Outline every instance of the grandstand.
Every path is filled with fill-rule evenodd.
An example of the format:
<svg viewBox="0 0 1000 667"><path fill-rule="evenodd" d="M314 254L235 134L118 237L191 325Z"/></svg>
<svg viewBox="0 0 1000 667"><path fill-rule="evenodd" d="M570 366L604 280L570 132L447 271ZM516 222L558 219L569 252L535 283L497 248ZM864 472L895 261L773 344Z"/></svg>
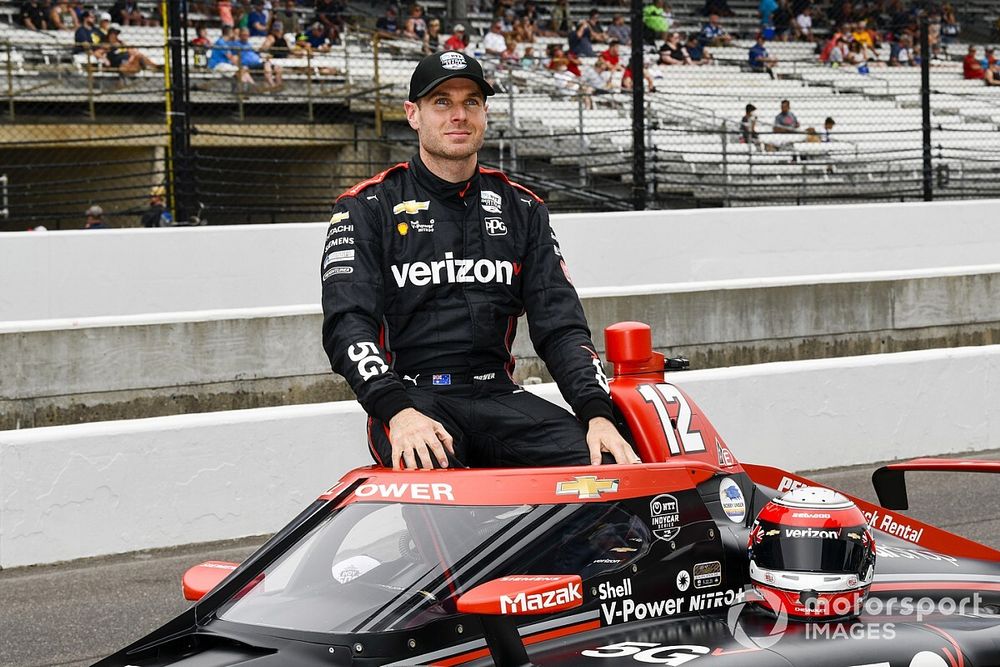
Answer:
<svg viewBox="0 0 1000 667"><path fill-rule="evenodd" d="M729 31L742 37L726 47L710 48L715 63L702 67L649 67L656 89L646 94L647 179L652 206L701 206L920 199L923 191L923 151L919 68L870 67L869 73L821 65L811 43L771 42L767 49L779 62L771 76L747 68L748 37L757 29L756 1L731 0L736 15L723 20ZM358 21L328 53L275 59L284 71L285 87L279 91L249 89L204 68L202 55L189 46L192 125L190 168L213 223L318 219L325 212L331 195L413 151L415 141L401 114L401 102L421 45L404 40L374 40L369 29L378 10L369 5L354 8ZM148 187L164 180L169 132L164 111L166 79L153 70L126 77L86 53L74 55L72 31L29 31L17 25L15 1L0 2L0 110L0 178L6 175L10 215L0 229L21 229L36 225L79 227L78 212L93 202L105 206L115 226L134 225ZM632 149L630 95L623 93L590 97L561 87L547 68L506 67L483 58L500 92L491 102L491 123L482 160L507 170L545 196L554 210L613 210L630 208ZM931 71L933 177L936 198L996 196L1000 159L1000 90L961 78L965 44L953 42ZM802 127L820 129L827 115L837 120L830 142L808 143L805 134L772 135L769 124L782 99L789 99ZM160 66L166 58L164 28L123 26L122 39ZM995 2L957 2L966 34L983 34L1000 13ZM739 121L748 102L759 108L758 132L765 151L739 141ZM677 30L698 30L702 1L672 2ZM473 30L470 52L482 53L480 40L493 18L488 11L470 11L464 20ZM542 35L533 44L537 53L565 39ZM97 178L80 179L79 166L100 170ZM599 6L605 19L622 10L621 6ZM220 31L206 15L212 42ZM430 12L444 11L442 0L427 5ZM878 58L888 60L888 45L883 45Z"/></svg>

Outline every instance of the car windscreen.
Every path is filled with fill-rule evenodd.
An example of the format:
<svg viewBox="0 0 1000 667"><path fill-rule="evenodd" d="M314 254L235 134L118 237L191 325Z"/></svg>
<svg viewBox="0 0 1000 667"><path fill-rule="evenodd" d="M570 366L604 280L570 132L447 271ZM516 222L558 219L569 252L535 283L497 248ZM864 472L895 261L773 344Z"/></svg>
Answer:
<svg viewBox="0 0 1000 667"><path fill-rule="evenodd" d="M514 574L579 574L585 579L626 566L647 552L651 537L646 523L619 504L587 503L563 505L459 506L382 503L352 503L323 521L268 567L249 590L243 590L219 608L218 617L226 621L277 628L330 633L372 632L412 628L455 614L457 597L470 588L496 577Z"/></svg>

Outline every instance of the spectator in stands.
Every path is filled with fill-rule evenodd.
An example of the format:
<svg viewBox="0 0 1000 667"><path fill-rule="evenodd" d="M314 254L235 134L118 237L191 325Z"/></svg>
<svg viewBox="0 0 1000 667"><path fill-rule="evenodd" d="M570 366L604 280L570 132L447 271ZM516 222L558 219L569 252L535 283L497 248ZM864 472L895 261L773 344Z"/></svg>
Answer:
<svg viewBox="0 0 1000 667"><path fill-rule="evenodd" d="M621 82L621 87L623 91L628 92L632 90L634 83L631 67L627 66L624 71ZM643 74L646 85L646 91L651 92L656 92L654 81L647 69L644 69Z"/></svg>
<svg viewBox="0 0 1000 667"><path fill-rule="evenodd" d="M685 65L689 65L693 64L689 55L681 42L679 32L673 32L669 34L667 41L659 48L659 59L657 64L662 66Z"/></svg>
<svg viewBox="0 0 1000 667"><path fill-rule="evenodd" d="M444 48L446 50L461 51L465 49L465 27L461 24L455 24L452 35L445 41Z"/></svg>
<svg viewBox="0 0 1000 667"><path fill-rule="evenodd" d="M780 113L775 116L773 127L774 133L791 133L795 132L800 128L800 124L795 114L790 111L790 102L787 100L781 100Z"/></svg>
<svg viewBox="0 0 1000 667"><path fill-rule="evenodd" d="M653 0L653 3L645 6L643 12L643 22L645 33L644 41L651 43L657 40L661 40L665 39L670 29L671 21L664 7L664 0Z"/></svg>
<svg viewBox="0 0 1000 667"><path fill-rule="evenodd" d="M794 21L793 8L790 4L789 0L779 0L778 7L772 16L774 35L775 40L784 42L788 40L791 34L792 29L792 25Z"/></svg>
<svg viewBox="0 0 1000 667"><path fill-rule="evenodd" d="M441 23L439 19L433 18L427 24L427 30L423 38L423 45L422 52L426 55L440 51L442 46Z"/></svg>
<svg viewBox="0 0 1000 667"><path fill-rule="evenodd" d="M556 0L551 12L550 30L557 35L562 36L566 36L569 31L571 23L568 0Z"/></svg>
<svg viewBox="0 0 1000 667"><path fill-rule="evenodd" d="M498 18L501 24L501 29L504 34L508 35L514 31L514 24L516 20L516 16L513 8L507 8Z"/></svg>
<svg viewBox="0 0 1000 667"><path fill-rule="evenodd" d="M233 13L232 2L231 0L217 0L216 9L220 22L224 26L235 26Z"/></svg>
<svg viewBox="0 0 1000 667"><path fill-rule="evenodd" d="M621 14L615 14L612 20L612 24L607 28L607 36L610 41L615 40L619 43L628 46L631 44L631 31L629 26L625 22L625 17Z"/></svg>
<svg viewBox="0 0 1000 667"><path fill-rule="evenodd" d="M764 38L762 34L757 34L755 45L750 48L748 54L748 61L751 70L758 73L767 72L774 79L773 68L778 64L778 60L770 56L766 48Z"/></svg>
<svg viewBox="0 0 1000 667"><path fill-rule="evenodd" d="M115 22L121 25L144 26L145 20L135 0L116 0L110 11L111 15Z"/></svg>
<svg viewBox="0 0 1000 667"><path fill-rule="evenodd" d="M941 7L942 15L942 29L941 27L942 42L947 45L955 42L960 34L960 25L956 17L954 9L950 3L946 3Z"/></svg>
<svg viewBox="0 0 1000 667"><path fill-rule="evenodd" d="M49 25L46 13L45 8L40 5L37 0L26 0L21 4L20 18L21 24L26 28L30 30L47 30Z"/></svg>
<svg viewBox="0 0 1000 667"><path fill-rule="evenodd" d="M743 143L755 146L759 151L763 148L756 127L757 118L756 111L756 107L752 104L747 104L745 108L745 113L740 122L740 143Z"/></svg>
<svg viewBox="0 0 1000 667"><path fill-rule="evenodd" d="M812 8L807 6L803 10L796 18L792 26L795 38L801 41L814 42L813 27Z"/></svg>
<svg viewBox="0 0 1000 667"><path fill-rule="evenodd" d="M79 25L77 15L67 0L57 0L51 7L49 14L49 24L53 30L75 30Z"/></svg>
<svg viewBox="0 0 1000 667"><path fill-rule="evenodd" d="M97 18L97 26L94 30L94 34L100 42L107 42L109 30L112 23L112 15L108 12L101 12Z"/></svg>
<svg viewBox="0 0 1000 667"><path fill-rule="evenodd" d="M519 66L520 61L520 57L518 53L516 40L509 34L506 38L506 48L500 55L500 60L501 66L507 68Z"/></svg>
<svg viewBox="0 0 1000 667"><path fill-rule="evenodd" d="M985 49L985 62L981 62L985 69L998 60L995 54L996 49L992 46L987 46Z"/></svg>
<svg viewBox="0 0 1000 667"><path fill-rule="evenodd" d="M758 7L758 11L760 18L760 24L763 26L768 26L772 25L772 17L774 13L778 8L777 0L760 0Z"/></svg>
<svg viewBox="0 0 1000 667"><path fill-rule="evenodd" d="M709 16L714 15L729 17L735 16L735 12L729 7L727 0L706 0L705 4L702 10L702 16Z"/></svg>
<svg viewBox="0 0 1000 667"><path fill-rule="evenodd" d="M155 228L168 226L172 219L165 206L165 196L166 192L164 186L158 185L150 189L149 198L149 208L141 215L140 224L146 228Z"/></svg>
<svg viewBox="0 0 1000 667"><path fill-rule="evenodd" d="M595 55L593 48L592 42L597 36L593 29L596 11L591 13L591 18L580 21L575 30L568 35L569 49L579 56L590 58Z"/></svg>
<svg viewBox="0 0 1000 667"><path fill-rule="evenodd" d="M537 3L533 0L526 0L521 8L517 12L517 16L525 25L530 27L533 32L538 30L540 23L540 17L538 11Z"/></svg>
<svg viewBox="0 0 1000 667"><path fill-rule="evenodd" d="M974 45L969 45L967 54L963 60L963 73L964 79L970 80L983 79L985 75L983 67L977 56L977 47Z"/></svg>
<svg viewBox="0 0 1000 667"><path fill-rule="evenodd" d="M326 53L330 51L332 46L328 31L324 25L317 20L310 27L309 33L305 37L305 48L311 54L322 53Z"/></svg>
<svg viewBox="0 0 1000 667"><path fill-rule="evenodd" d="M427 28L423 8L418 4L413 4L410 8L410 14L406 21L403 30L403 35L408 38L420 41L422 42Z"/></svg>
<svg viewBox="0 0 1000 667"><path fill-rule="evenodd" d="M269 17L264 8L264 3L258 0L253 3L253 9L248 15L248 28L251 36L266 36L268 32Z"/></svg>
<svg viewBox="0 0 1000 667"><path fill-rule="evenodd" d="M553 78L555 85L555 93L561 95L577 95L580 91L580 85L576 76L568 70L564 60L549 68L553 70Z"/></svg>
<svg viewBox="0 0 1000 667"><path fill-rule="evenodd" d="M394 38L399 36L399 28L397 16L397 11L394 5L390 5L385 9L385 14L376 21L376 31L382 36L388 38Z"/></svg>
<svg viewBox="0 0 1000 667"><path fill-rule="evenodd" d="M860 73L867 73L867 58L865 53L863 44L857 41L852 41L847 52L844 56L844 63L851 66L858 67Z"/></svg>
<svg viewBox="0 0 1000 667"><path fill-rule="evenodd" d="M143 69L156 70L157 66L144 54L138 49L126 45L120 41L121 26L113 23L108 29L107 41L104 45L107 60L111 66L115 68L123 75L134 75Z"/></svg>
<svg viewBox="0 0 1000 667"><path fill-rule="evenodd" d="M84 214L86 218L84 229L102 229L107 228L104 219L104 212L102 207L98 205L92 205L86 210Z"/></svg>
<svg viewBox="0 0 1000 667"><path fill-rule="evenodd" d="M304 23L301 19L298 11L296 11L296 0L285 0L283 8L273 12L272 20L281 21L287 31L292 34L298 34L304 31ZM316 20L319 21L319 8L316 9Z"/></svg>
<svg viewBox="0 0 1000 667"><path fill-rule="evenodd" d="M513 29L511 35L517 43L530 43L534 42L535 36L535 26L524 19L520 18L516 18L513 25Z"/></svg>
<svg viewBox="0 0 1000 667"><path fill-rule="evenodd" d="M610 72L616 72L622 68L619 50L619 42L615 39L610 39L607 49L600 54L599 59L605 62Z"/></svg>
<svg viewBox="0 0 1000 667"><path fill-rule="evenodd" d="M912 46L912 40L908 34L902 34L898 40L890 44L890 56L888 62L888 66L913 66L917 64L916 60L914 57Z"/></svg>
<svg viewBox="0 0 1000 667"><path fill-rule="evenodd" d="M506 41L501 29L501 25L499 21L494 21L491 26L490 30L484 37L482 41L483 48L486 54L495 57L499 57L506 48Z"/></svg>
<svg viewBox="0 0 1000 667"><path fill-rule="evenodd" d="M608 39L606 29L600 21L600 11L596 8L592 8L589 15L589 21L592 34L591 39L592 42L596 42L605 43Z"/></svg>
<svg viewBox="0 0 1000 667"><path fill-rule="evenodd" d="M86 11L82 14L81 23L75 32L73 53L76 54L86 52L91 52L101 43L101 35L96 32L95 23L93 12Z"/></svg>
<svg viewBox="0 0 1000 667"><path fill-rule="evenodd" d="M701 31L701 44L708 46L728 46L732 41L732 37L721 24L719 14L714 13L709 16L708 21L703 27Z"/></svg>
<svg viewBox="0 0 1000 667"><path fill-rule="evenodd" d="M994 60L984 72L984 81L986 86L1000 86L1000 62Z"/></svg>
<svg viewBox="0 0 1000 667"><path fill-rule="evenodd" d="M831 133L835 125L835 120L831 117L827 117L824 122L824 128L821 134L821 140L823 143L827 143L831 142Z"/></svg>
<svg viewBox="0 0 1000 667"><path fill-rule="evenodd" d="M697 65L707 65L713 63L713 58L709 51L701 45L698 35L693 33L688 36L685 47L692 64Z"/></svg>
<svg viewBox="0 0 1000 667"><path fill-rule="evenodd" d="M240 28L238 45L240 56L240 64L247 72L263 72L267 87L265 90L269 92L281 90L283 87L281 66L274 63L251 46L249 28ZM286 55L288 46L283 37L276 38L274 43L270 46L271 50L268 55L274 56L274 44L284 43ZM275 35L274 29L268 36L261 45L261 51L263 51L268 39Z"/></svg>
<svg viewBox="0 0 1000 667"><path fill-rule="evenodd" d="M584 103L588 109L593 108L593 103L591 95L601 95L613 93L612 84L612 74L606 61L600 59L596 59L593 65L584 65L582 69L581 82L583 86L582 91L585 95L584 99Z"/></svg>
<svg viewBox="0 0 1000 667"><path fill-rule="evenodd" d="M529 45L525 47L520 62L520 66L524 69L528 69L530 70L538 68L540 62L534 51L534 47Z"/></svg>
<svg viewBox="0 0 1000 667"><path fill-rule="evenodd" d="M234 29L231 25L223 24L221 35L214 44L208 60L208 69L222 74L234 74L234 79L246 83L252 83L252 77L247 82L247 76L240 64L240 56L236 48L238 44L235 39Z"/></svg>
<svg viewBox="0 0 1000 667"><path fill-rule="evenodd" d="M344 22L343 15L346 10L346 6L343 0L315 0L315 10L314 21L319 21L326 28L329 38L332 43L338 43L340 34L344 27ZM294 32L296 31L286 23L286 30Z"/></svg>
<svg viewBox="0 0 1000 667"><path fill-rule="evenodd" d="M284 25L279 21L273 21L269 32L260 45L260 52L268 55L272 58L285 58L289 57L291 51L291 47L288 41L288 36L284 29ZM241 28L240 36L241 48L245 53L245 48L243 43L247 41L243 37ZM241 57L241 62L246 68L246 61Z"/></svg>

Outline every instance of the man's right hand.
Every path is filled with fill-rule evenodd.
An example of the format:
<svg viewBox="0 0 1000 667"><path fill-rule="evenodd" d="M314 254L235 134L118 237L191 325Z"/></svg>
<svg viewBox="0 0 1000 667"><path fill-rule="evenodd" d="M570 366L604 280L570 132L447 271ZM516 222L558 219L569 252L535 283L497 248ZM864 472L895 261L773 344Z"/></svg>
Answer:
<svg viewBox="0 0 1000 667"><path fill-rule="evenodd" d="M406 408L395 415L389 422L389 435L392 451L392 469L421 467L427 469L433 468L433 456L442 468L448 468L448 459L445 450L454 455L453 439L442 424L430 418L413 408Z"/></svg>

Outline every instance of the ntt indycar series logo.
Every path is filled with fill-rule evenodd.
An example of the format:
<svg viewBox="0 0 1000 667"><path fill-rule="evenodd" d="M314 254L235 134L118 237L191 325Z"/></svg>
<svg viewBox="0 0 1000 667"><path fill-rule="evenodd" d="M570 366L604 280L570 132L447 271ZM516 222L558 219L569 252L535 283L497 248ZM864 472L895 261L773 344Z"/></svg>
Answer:
<svg viewBox="0 0 1000 667"><path fill-rule="evenodd" d="M431 284L480 283L498 283L511 285L514 276L519 275L522 264L503 260L483 259L475 260L454 258L453 252L446 252L443 260L407 263L390 267L397 286L402 288L409 284L420 286Z"/></svg>

